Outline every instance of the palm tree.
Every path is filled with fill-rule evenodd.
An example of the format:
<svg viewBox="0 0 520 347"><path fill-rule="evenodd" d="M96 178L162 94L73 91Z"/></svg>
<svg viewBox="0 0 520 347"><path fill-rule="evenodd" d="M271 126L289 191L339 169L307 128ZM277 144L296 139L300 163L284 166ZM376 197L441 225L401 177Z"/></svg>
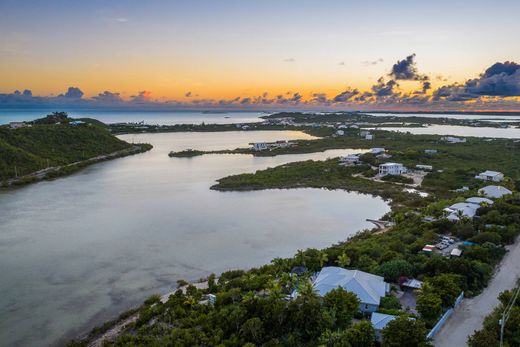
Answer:
<svg viewBox="0 0 520 347"><path fill-rule="evenodd" d="M297 253L297 257L300 263L300 265L305 266L305 260L306 256L304 251L302 250L298 250Z"/></svg>
<svg viewBox="0 0 520 347"><path fill-rule="evenodd" d="M351 261L347 254L346 253L342 253L338 258L336 261L339 266L342 267L346 267L350 265Z"/></svg>
<svg viewBox="0 0 520 347"><path fill-rule="evenodd" d="M321 250L319 257L320 268L321 267L323 267L325 263L329 262L328 261L328 256L326 252L322 251Z"/></svg>

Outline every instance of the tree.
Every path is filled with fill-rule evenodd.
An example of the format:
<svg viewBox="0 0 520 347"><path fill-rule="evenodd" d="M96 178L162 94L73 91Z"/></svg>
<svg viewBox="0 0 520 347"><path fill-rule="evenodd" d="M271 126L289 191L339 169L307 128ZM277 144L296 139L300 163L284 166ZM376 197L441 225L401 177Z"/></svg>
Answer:
<svg viewBox="0 0 520 347"><path fill-rule="evenodd" d="M460 277L458 275L450 274L441 274L428 279L427 278L426 283L430 286L426 287L438 295L442 299L442 303L443 307L452 307L456 299L461 293L461 289L459 285L460 281Z"/></svg>
<svg viewBox="0 0 520 347"><path fill-rule="evenodd" d="M321 251L319 255L319 259L320 267L323 267L328 261L328 256L326 252L322 251Z"/></svg>
<svg viewBox="0 0 520 347"><path fill-rule="evenodd" d="M390 309L388 310L397 309L397 310L401 309L401 304L398 298L394 296L384 296L386 297L381 297L380 304L380 309Z"/></svg>
<svg viewBox="0 0 520 347"><path fill-rule="evenodd" d="M413 269L413 265L403 259L395 259L384 263L380 265L378 272L385 278L385 280L393 282L398 278L402 276L408 277L412 275Z"/></svg>
<svg viewBox="0 0 520 347"><path fill-rule="evenodd" d="M247 341L258 343L260 342L264 332L263 324L259 317L255 317L245 321L240 330L240 335Z"/></svg>
<svg viewBox="0 0 520 347"><path fill-rule="evenodd" d="M367 320L363 320L355 324L347 330L346 335L351 347L370 347L374 346L375 338L375 331L371 323Z"/></svg>
<svg viewBox="0 0 520 347"><path fill-rule="evenodd" d="M436 294L432 292L428 291L421 291L418 297L416 307L421 316L422 319L426 322L428 326L433 326L439 318L442 313L442 301L440 297Z"/></svg>
<svg viewBox="0 0 520 347"><path fill-rule="evenodd" d="M428 347L432 345L426 340L427 330L422 321L408 318L404 316L401 316L391 321L390 321L382 332L382 347Z"/></svg>
<svg viewBox="0 0 520 347"><path fill-rule="evenodd" d="M341 253L343 254L339 255L336 261L337 263L340 267L346 267L350 265L351 261L347 254L345 253Z"/></svg>
<svg viewBox="0 0 520 347"><path fill-rule="evenodd" d="M328 292L323 298L324 305L335 319L335 328L343 329L349 326L352 319L355 314L359 309L360 302L358 298L354 293L345 291L343 288L339 287Z"/></svg>

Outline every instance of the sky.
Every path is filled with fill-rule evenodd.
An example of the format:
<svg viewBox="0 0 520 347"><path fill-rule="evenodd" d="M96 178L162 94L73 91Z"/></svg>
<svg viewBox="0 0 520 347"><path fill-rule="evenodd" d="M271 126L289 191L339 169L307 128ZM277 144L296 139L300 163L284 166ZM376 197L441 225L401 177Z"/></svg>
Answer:
<svg viewBox="0 0 520 347"><path fill-rule="evenodd" d="M75 1L21 1L1 0L0 5L0 107L26 107L43 104L70 104L94 107L128 107L273 109L448 110L520 110L520 20L520 0L479 1L419 1L277 0L225 0Z"/></svg>

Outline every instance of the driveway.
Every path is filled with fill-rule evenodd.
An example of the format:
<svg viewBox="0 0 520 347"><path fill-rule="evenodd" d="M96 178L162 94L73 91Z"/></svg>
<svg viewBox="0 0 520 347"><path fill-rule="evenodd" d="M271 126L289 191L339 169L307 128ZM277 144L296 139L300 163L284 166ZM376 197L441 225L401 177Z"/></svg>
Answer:
<svg viewBox="0 0 520 347"><path fill-rule="evenodd" d="M434 346L441 347L466 346L468 337L476 330L481 328L484 319L499 303L497 296L503 291L515 287L517 278L520 276L520 238L516 243L508 248L509 252L506 254L489 284L480 295L470 299L464 299L436 336L434 340Z"/></svg>

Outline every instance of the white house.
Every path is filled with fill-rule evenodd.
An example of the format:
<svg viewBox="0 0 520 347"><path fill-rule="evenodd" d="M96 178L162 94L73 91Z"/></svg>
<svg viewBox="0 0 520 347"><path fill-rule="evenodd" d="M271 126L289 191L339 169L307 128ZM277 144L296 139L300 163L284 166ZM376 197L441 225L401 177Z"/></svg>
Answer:
<svg viewBox="0 0 520 347"><path fill-rule="evenodd" d="M349 154L349 155L341 157L340 160L343 163L351 164L355 164L359 162L360 160L360 155L358 154Z"/></svg>
<svg viewBox="0 0 520 347"><path fill-rule="evenodd" d="M374 139L374 135L369 133L367 135L366 133L365 139L368 140L372 140Z"/></svg>
<svg viewBox="0 0 520 347"><path fill-rule="evenodd" d="M263 142L259 142L261 143L252 143L252 150L257 151L267 150L268 148L268 147L267 143Z"/></svg>
<svg viewBox="0 0 520 347"><path fill-rule="evenodd" d="M431 171L433 170L433 166L429 165L425 165L419 164L417 166L416 164L416 169L426 171Z"/></svg>
<svg viewBox="0 0 520 347"><path fill-rule="evenodd" d="M451 221L458 221L461 217L474 218L478 209L484 204L493 204L493 201L489 199L477 197L470 197L464 202L456 203L444 209L447 214L447 219Z"/></svg>
<svg viewBox="0 0 520 347"><path fill-rule="evenodd" d="M385 148L371 148L370 151L370 153L376 155L380 154L385 153Z"/></svg>
<svg viewBox="0 0 520 347"><path fill-rule="evenodd" d="M22 128L27 126L25 122L10 122L9 125L11 129L15 129Z"/></svg>
<svg viewBox="0 0 520 347"><path fill-rule="evenodd" d="M503 173L489 170L487 170L481 173L474 177L477 179L488 181L500 182L501 181L505 178L504 177Z"/></svg>
<svg viewBox="0 0 520 347"><path fill-rule="evenodd" d="M435 149L425 149L424 152L425 154L432 155L436 154L439 152Z"/></svg>
<svg viewBox="0 0 520 347"><path fill-rule="evenodd" d="M379 174L380 176L391 175L400 175L407 172L407 169L400 163L385 163L380 165L379 166Z"/></svg>
<svg viewBox="0 0 520 347"><path fill-rule="evenodd" d="M493 185L489 185L478 190L478 193L483 196L494 199L500 198L504 196L504 195L508 195L512 194L512 191L504 187L500 186Z"/></svg>
<svg viewBox="0 0 520 347"><path fill-rule="evenodd" d="M345 134L344 130L337 130L336 133L336 135L343 136Z"/></svg>
<svg viewBox="0 0 520 347"><path fill-rule="evenodd" d="M378 311L381 297L384 297L390 290L390 285L384 281L383 277L375 275L358 270L349 270L338 267L323 267L313 284L314 288L320 296L323 296L332 290L340 287L347 291L352 292L357 295L360 301L360 311L366 313Z"/></svg>
<svg viewBox="0 0 520 347"><path fill-rule="evenodd" d="M440 139L449 143L465 143L466 141L466 139L465 138L461 138L450 136L445 136Z"/></svg>
<svg viewBox="0 0 520 347"><path fill-rule="evenodd" d="M382 341L382 332L388 324L390 322L397 318L396 316L374 312L371 316L371 323L374 329L375 333L376 340L380 342Z"/></svg>
<svg viewBox="0 0 520 347"><path fill-rule="evenodd" d="M474 204L481 206L485 204L492 205L493 203L493 201L487 198L481 197L471 197L467 199L466 198L466 202Z"/></svg>

